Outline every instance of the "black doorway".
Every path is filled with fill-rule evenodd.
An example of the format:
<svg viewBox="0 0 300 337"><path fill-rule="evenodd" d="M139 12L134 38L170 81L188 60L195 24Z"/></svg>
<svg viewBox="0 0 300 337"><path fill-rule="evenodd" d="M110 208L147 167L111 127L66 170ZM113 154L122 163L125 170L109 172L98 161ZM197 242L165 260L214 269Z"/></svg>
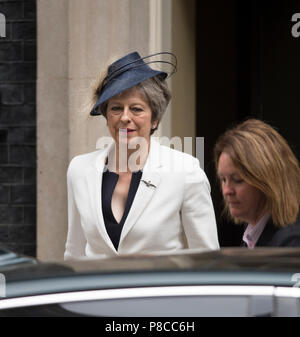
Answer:
<svg viewBox="0 0 300 337"><path fill-rule="evenodd" d="M222 207L222 198L216 177L212 157L213 147L219 135L223 133L228 127L251 116L262 119L274 126L286 138L298 157L300 157L300 134L299 130L300 120L300 97L298 85L300 75L300 37L293 36L292 29L300 31L296 22L292 21L293 14L300 13L300 4L298 0L250 0L246 1L230 0L226 1L197 1L196 22L197 50L197 111L196 136L205 138L205 171L210 181L218 225L219 238L221 246L236 246L240 244L243 227L234 225L221 217Z"/></svg>

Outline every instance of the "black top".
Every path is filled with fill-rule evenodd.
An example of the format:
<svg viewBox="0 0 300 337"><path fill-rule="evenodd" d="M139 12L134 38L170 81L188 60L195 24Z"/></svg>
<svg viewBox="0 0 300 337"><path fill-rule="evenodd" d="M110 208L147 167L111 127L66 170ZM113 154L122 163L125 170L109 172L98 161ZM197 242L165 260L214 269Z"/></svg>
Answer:
<svg viewBox="0 0 300 337"><path fill-rule="evenodd" d="M281 228L278 227L270 220L267 224L257 242L256 246L260 247L264 246L271 247L300 247L300 220L298 215L296 222L285 227Z"/></svg>
<svg viewBox="0 0 300 337"><path fill-rule="evenodd" d="M118 181L119 175L116 173L107 170L103 172L102 183L102 209L104 221L106 228L108 234L116 250L118 250L118 248L121 232L126 219L129 212L137 190L139 185L140 180L142 175L142 171L133 172L131 180L127 199L123 215L119 224L113 214L111 207L112 196L116 185Z"/></svg>
<svg viewBox="0 0 300 337"><path fill-rule="evenodd" d="M282 228L277 227L272 221L270 218L267 223L256 244L256 247L300 247L300 212L297 218L294 223ZM243 240L240 246L247 247L247 245Z"/></svg>

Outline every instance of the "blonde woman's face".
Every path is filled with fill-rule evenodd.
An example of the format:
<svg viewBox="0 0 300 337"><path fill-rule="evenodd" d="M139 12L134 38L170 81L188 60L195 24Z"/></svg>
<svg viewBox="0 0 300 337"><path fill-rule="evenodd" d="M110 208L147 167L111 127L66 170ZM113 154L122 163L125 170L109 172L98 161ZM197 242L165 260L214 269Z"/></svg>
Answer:
<svg viewBox="0 0 300 337"><path fill-rule="evenodd" d="M232 216L248 223L255 225L264 214L263 214L265 202L265 197L261 191L245 182L241 177L230 156L226 152L222 152L219 158L218 167L218 175L221 182L223 196L228 207L231 215Z"/></svg>

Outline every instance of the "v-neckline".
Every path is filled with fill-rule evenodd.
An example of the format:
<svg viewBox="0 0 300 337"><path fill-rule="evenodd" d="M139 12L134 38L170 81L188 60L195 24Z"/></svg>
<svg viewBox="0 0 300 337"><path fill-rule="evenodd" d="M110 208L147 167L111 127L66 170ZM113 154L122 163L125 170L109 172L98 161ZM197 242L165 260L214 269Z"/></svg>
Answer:
<svg viewBox="0 0 300 337"><path fill-rule="evenodd" d="M104 186L102 190L102 206L103 216L105 224L106 229L117 251L118 243L112 237L116 235L116 231L119 240L121 233L123 227L133 203L136 192L137 191L142 174L142 171L133 172L131 179L127 199L125 205L124 211L120 222L117 221L114 216L111 205L113 193L119 178L119 175L116 173L108 170L103 173L103 178L106 173L106 179Z"/></svg>

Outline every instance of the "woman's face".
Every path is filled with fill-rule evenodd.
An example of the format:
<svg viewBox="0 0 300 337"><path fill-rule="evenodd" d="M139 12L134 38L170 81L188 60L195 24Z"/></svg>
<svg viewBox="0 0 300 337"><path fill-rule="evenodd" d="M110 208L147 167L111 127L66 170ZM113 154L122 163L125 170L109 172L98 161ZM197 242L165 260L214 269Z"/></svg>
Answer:
<svg viewBox="0 0 300 337"><path fill-rule="evenodd" d="M157 121L152 122L152 112L148 102L135 88L131 90L128 90L110 99L107 106L107 123L111 136L113 137L117 144L126 142L127 144L136 137L143 137L149 145L151 128L157 125Z"/></svg>
<svg viewBox="0 0 300 337"><path fill-rule="evenodd" d="M248 223L255 224L265 214L263 214L265 203L265 199L264 195L261 191L245 182L241 177L237 169L233 163L230 156L226 152L222 152L219 158L218 167L218 175L220 179L222 187L222 193L230 212L232 216Z"/></svg>

